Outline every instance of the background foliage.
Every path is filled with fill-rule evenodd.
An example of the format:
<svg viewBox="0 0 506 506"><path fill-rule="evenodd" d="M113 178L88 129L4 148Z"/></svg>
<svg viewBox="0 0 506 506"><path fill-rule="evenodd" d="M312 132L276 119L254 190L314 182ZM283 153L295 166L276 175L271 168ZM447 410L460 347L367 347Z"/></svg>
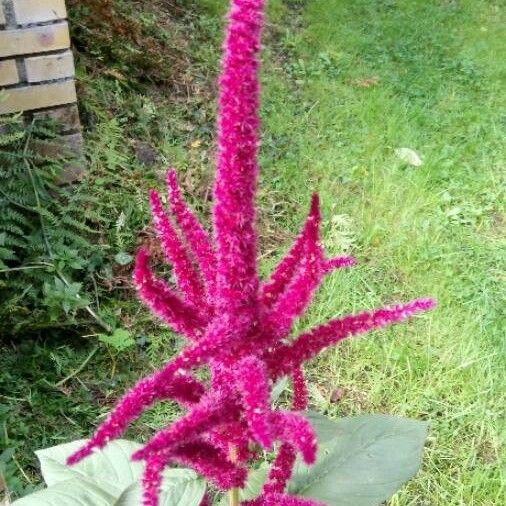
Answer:
<svg viewBox="0 0 506 506"><path fill-rule="evenodd" d="M42 155L36 144L51 143L56 135L54 125L37 122L25 126L19 117L4 118L0 138L0 204L2 211L0 218L0 295L2 302L0 309L0 334L18 335L27 329L32 330L74 323L76 311L89 305L89 301L82 289L83 281L89 283L90 277L103 264L103 258L97 249L94 235L97 226L103 221L94 211L97 200L96 196L68 187L61 186L58 182L66 159L57 159Z"/></svg>

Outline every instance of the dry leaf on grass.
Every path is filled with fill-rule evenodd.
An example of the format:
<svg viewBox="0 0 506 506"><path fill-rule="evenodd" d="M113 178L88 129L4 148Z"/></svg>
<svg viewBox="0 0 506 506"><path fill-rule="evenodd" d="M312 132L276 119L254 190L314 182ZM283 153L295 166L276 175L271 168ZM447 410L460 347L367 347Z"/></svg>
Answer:
<svg viewBox="0 0 506 506"><path fill-rule="evenodd" d="M373 76L369 78L366 78L356 79L352 81L352 85L357 87L368 88L377 85L379 82L379 77L377 76Z"/></svg>
<svg viewBox="0 0 506 506"><path fill-rule="evenodd" d="M423 162L419 155L413 150L409 148L396 148L395 151L396 156L400 159L406 163L415 167L419 167L419 166L423 165Z"/></svg>

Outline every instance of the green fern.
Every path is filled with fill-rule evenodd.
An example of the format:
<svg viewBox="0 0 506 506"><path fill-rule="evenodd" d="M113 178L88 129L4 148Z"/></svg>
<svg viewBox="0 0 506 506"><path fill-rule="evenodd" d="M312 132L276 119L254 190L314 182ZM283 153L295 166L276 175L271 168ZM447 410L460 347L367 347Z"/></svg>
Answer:
<svg viewBox="0 0 506 506"><path fill-rule="evenodd" d="M20 116L1 118L0 129L0 254L0 335L10 335L65 322L78 323L78 311L89 304L86 292L92 284L91 276L104 260L97 252L94 240L101 217L93 211L98 199L82 193L72 187L62 187L57 184L66 160L55 160L39 155L31 146L37 141L48 141L55 137L55 126L47 122L25 125ZM93 266L86 260L93 257Z"/></svg>

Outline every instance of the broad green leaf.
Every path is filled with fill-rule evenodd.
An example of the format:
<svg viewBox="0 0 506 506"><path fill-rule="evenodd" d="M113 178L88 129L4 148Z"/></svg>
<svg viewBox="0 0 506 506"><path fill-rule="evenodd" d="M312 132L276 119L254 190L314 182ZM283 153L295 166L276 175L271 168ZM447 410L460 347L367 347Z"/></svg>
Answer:
<svg viewBox="0 0 506 506"><path fill-rule="evenodd" d="M68 467L65 463L67 457L86 443L86 440L78 440L64 444L36 451L35 452L38 458L40 464L42 477L48 487L53 485L59 482L64 481L82 476L82 473L77 472L76 467Z"/></svg>
<svg viewBox="0 0 506 506"><path fill-rule="evenodd" d="M337 437L339 433L336 427L336 420L333 420L315 411L306 411L304 414L306 418L310 421L317 435L318 443L319 445L323 445L329 442ZM346 418L341 420L347 420Z"/></svg>
<svg viewBox="0 0 506 506"><path fill-rule="evenodd" d="M248 478L245 487L241 490L240 495L241 500L248 500L253 499L259 495L261 491L261 489L267 478L269 467L268 465L263 465L258 468L251 470L248 475Z"/></svg>
<svg viewBox="0 0 506 506"><path fill-rule="evenodd" d="M205 483L194 471L186 469L169 469L164 472L159 506L199 506L205 493L206 487ZM114 506L139 506L142 502L142 491L140 483L136 482L128 487L114 504Z"/></svg>
<svg viewBox="0 0 506 506"><path fill-rule="evenodd" d="M426 437L427 423L385 415L375 415L344 418L335 422L329 422L334 424L335 438L329 439L330 425L313 414L307 415L315 425L315 429L323 432L319 454L316 464L308 468L303 463L298 463L293 477L289 485L289 493L319 500L331 506L378 506L400 488L402 484L415 475L420 465L423 446Z"/></svg>
<svg viewBox="0 0 506 506"><path fill-rule="evenodd" d="M115 498L103 490L92 481L84 479L82 477L58 482L53 486L22 498L14 502L12 506L113 506Z"/></svg>
<svg viewBox="0 0 506 506"><path fill-rule="evenodd" d="M8 448L1 452L0 454L0 462L4 462L5 463L11 460L15 452L15 449L13 448Z"/></svg>
<svg viewBox="0 0 506 506"><path fill-rule="evenodd" d="M84 444L87 440L79 440L35 452L40 462L42 475L48 487L65 480L76 479L80 477L94 481L100 487L115 497L119 497L123 490L139 479L142 473L143 464L139 462L132 462L130 458L131 454L142 446L137 443L125 440L113 440L103 449L94 453L74 466L65 466L66 458Z"/></svg>

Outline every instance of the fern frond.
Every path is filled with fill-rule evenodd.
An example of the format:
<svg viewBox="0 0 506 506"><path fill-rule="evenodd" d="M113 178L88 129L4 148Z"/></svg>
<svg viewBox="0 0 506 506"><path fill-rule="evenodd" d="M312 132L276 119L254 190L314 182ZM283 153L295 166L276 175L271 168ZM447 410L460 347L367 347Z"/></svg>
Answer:
<svg viewBox="0 0 506 506"><path fill-rule="evenodd" d="M71 187L61 188L58 177L64 166L61 160L49 159L39 154L32 148L38 140L47 141L55 136L53 127L35 122L27 128L18 117L0 117L0 120L0 162L0 280L0 334L12 334L18 330L49 325L56 312L58 323L68 318L62 304L62 297L54 283L55 275L63 275L71 281L76 268L86 268L85 273L96 267L96 247L90 238L96 234L96 224L102 219L95 211L100 204L100 200L83 191L78 191ZM94 263L90 269L85 258L94 256ZM53 305L48 311L48 303ZM49 292L43 290L49 286Z"/></svg>

